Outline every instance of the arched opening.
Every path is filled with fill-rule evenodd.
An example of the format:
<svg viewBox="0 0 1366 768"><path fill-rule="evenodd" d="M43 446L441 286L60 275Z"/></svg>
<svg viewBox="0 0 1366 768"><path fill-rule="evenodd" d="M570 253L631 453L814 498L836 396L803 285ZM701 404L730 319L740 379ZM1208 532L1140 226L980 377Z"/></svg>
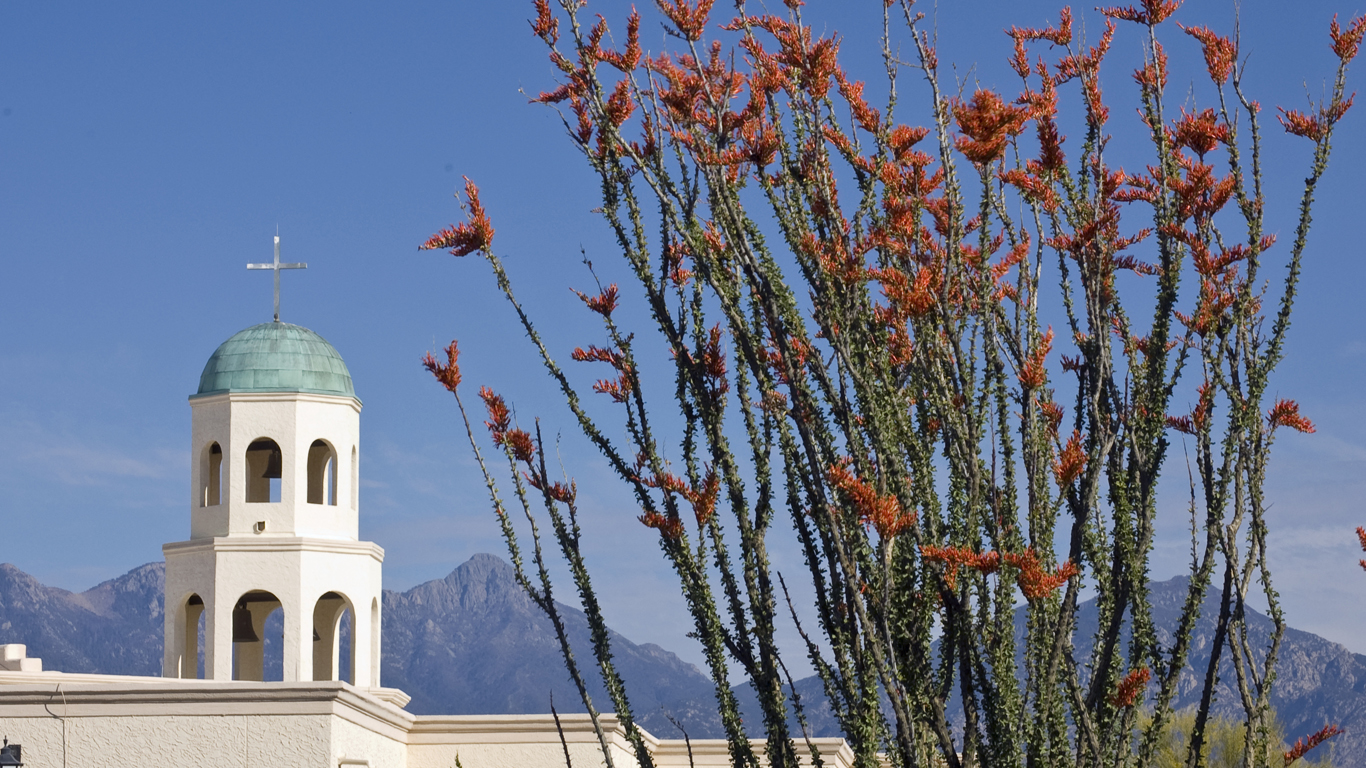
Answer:
<svg viewBox="0 0 1366 768"><path fill-rule="evenodd" d="M358 450L354 445L351 454L351 505L353 510L358 509L359 470L358 465Z"/></svg>
<svg viewBox="0 0 1366 768"><path fill-rule="evenodd" d="M201 476L202 480L201 507L218 506L221 502L221 479L223 452L218 442L212 442L205 450L201 465Z"/></svg>
<svg viewBox="0 0 1366 768"><path fill-rule="evenodd" d="M246 486L246 501L254 503L277 502L281 500L281 480L283 473L282 451L276 442L268 438L259 438L249 445L246 452L247 481Z"/></svg>
<svg viewBox="0 0 1366 768"><path fill-rule="evenodd" d="M354 683L355 677L355 662L353 637L354 627L354 612L350 602L346 597L336 592L327 592L315 603L313 630L313 677L314 681L337 680Z"/></svg>
<svg viewBox="0 0 1366 768"><path fill-rule="evenodd" d="M243 594L235 604L232 615L233 659L233 679L251 681L279 681L283 679L283 612L281 602L270 592L254 590Z"/></svg>
<svg viewBox="0 0 1366 768"><path fill-rule="evenodd" d="M183 604L181 614L183 636L183 646L179 662L179 677L189 679L203 679L203 629L205 622L204 600L197 594L191 594Z"/></svg>
<svg viewBox="0 0 1366 768"><path fill-rule="evenodd" d="M336 479L337 456L331 445L320 439L311 444L308 455L307 503L318 504L336 505L337 484Z"/></svg>

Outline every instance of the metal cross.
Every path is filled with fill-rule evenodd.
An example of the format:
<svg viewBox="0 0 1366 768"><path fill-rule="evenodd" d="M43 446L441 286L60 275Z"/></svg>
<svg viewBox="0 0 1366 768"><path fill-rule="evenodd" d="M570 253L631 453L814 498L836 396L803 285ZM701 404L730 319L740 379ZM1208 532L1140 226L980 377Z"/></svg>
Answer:
<svg viewBox="0 0 1366 768"><path fill-rule="evenodd" d="M279 323L280 315L280 269L307 269L307 263L280 263L280 239L278 235L274 238L274 261L270 263L248 263L247 269L269 269L274 271L274 321Z"/></svg>

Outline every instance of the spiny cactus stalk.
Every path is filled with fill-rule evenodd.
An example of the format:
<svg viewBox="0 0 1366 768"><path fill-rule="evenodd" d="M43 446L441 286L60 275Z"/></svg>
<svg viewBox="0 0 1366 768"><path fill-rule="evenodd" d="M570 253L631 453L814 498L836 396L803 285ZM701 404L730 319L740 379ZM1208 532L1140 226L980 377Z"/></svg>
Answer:
<svg viewBox="0 0 1366 768"><path fill-rule="evenodd" d="M1011 27L1001 47L1021 81L1018 94L947 89L932 31L911 0L887 0L879 10L888 99L874 107L840 63L840 41L806 25L799 0L786 0L782 15L754 14L743 0L723 19L708 0L656 0L672 49L648 55L640 45L641 14L631 12L619 47L579 0L535 0L532 32L546 44L558 83L535 100L559 110L571 145L601 182L600 213L635 284L579 295L604 328L604 345L574 349L569 358L609 372L586 392L575 386L516 297L473 182L467 186L469 219L421 246L485 259L582 431L632 493L678 581L710 674L734 766L798 766L798 753L814 751L775 633L781 611L800 619L770 561L771 546L796 547L804 554L817 622L797 627L858 766L1152 766L1169 751L1174 696L1207 591L1219 593L1215 640L1194 719L1181 730L1186 766L1204 765L1218 668L1230 660L1244 715L1244 766L1285 766L1269 703L1285 623L1266 559L1265 474L1277 430L1314 431L1293 400L1268 401L1268 381L1282 359L1307 248L1315 188L1328 167L1333 129L1351 105L1345 75L1366 30L1366 16L1329 28L1338 71L1326 101L1310 112L1280 110L1279 125L1313 145L1293 241L1280 245L1266 230L1261 107L1246 92L1237 39L1174 21L1175 0L1101 9L1101 34L1084 42L1070 8L1048 29ZM514 426L501 396L482 390L492 444L505 455L523 523L515 524L469 429L520 582L555 623L571 673L596 721L597 715L555 609L539 528L547 521L593 630L594 663L642 766L650 765L583 556L574 482L550 477L542 437ZM1175 433L1190 444L1193 531L1189 594L1170 642L1159 642L1147 593L1160 481ZM1130 174L1111 163L1117 138L1101 75L1112 43L1132 35L1146 52L1136 80L1142 131L1125 133L1126 155L1147 154L1145 171ZM1203 52L1211 107L1171 109L1166 45ZM1089 659L1074 655L1078 603L1084 587L1095 593L1100 622ZM665 349L674 363L671 391L646 393L637 360ZM1257 592L1276 628L1265 645L1251 638L1244 615ZM643 296L653 327L624 329L614 313L625 297ZM741 723L733 669L756 691L763 723ZM445 363L425 361L443 385L457 393L460 377L454 344ZM899 87L907 76L923 81L928 100L905 107ZM1288 266L1284 282L1270 291L1260 270L1268 257ZM584 406L587 396L614 403L610 424ZM517 532L530 530L535 573L527 573ZM1014 615L1023 604L1027 623L1017 640ZM762 728L762 752L746 736Z"/></svg>

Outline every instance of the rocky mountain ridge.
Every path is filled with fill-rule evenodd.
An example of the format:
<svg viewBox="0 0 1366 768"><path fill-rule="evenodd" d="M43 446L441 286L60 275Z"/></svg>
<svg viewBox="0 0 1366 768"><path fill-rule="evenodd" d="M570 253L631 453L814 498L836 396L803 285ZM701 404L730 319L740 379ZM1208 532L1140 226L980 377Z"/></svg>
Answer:
<svg viewBox="0 0 1366 768"><path fill-rule="evenodd" d="M500 714L546 712L553 703L560 712L583 711L579 695L569 679L550 623L515 583L510 565L492 555L476 555L443 579L427 582L404 592L384 592L382 681L411 695L410 711L421 714ZM161 666L164 566L153 562L78 594L47 586L12 565L0 564L0 643L25 643L49 670L157 676ZM1338 765L1366 764L1366 657L1310 633L1288 629L1283 643L1273 704L1290 737L1311 733L1327 722L1340 723L1347 732L1332 741ZM613 651L639 720L651 732L666 739L680 735L669 717L681 724L692 738L721 737L711 682L699 669L657 645L635 643L613 632ZM1211 597L1196 628L1190 666L1181 677L1178 708L1195 703L1212 641L1217 605ZM596 674L586 619L580 611L561 605L569 635L595 704L604 711L613 708ZM1150 585L1160 642L1168 643L1188 585L1184 577ZM838 725L826 705L818 678L796 681L815 735L838 735ZM1218 712L1237 716L1233 672L1227 661L1221 666ZM1094 603L1084 603L1079 613L1078 657L1086 657L1097 620ZM752 692L743 684L736 687L748 723L762 722ZM1271 620L1255 611L1249 622L1254 635L1265 637ZM1017 636L1023 633L1023 613L1017 616Z"/></svg>

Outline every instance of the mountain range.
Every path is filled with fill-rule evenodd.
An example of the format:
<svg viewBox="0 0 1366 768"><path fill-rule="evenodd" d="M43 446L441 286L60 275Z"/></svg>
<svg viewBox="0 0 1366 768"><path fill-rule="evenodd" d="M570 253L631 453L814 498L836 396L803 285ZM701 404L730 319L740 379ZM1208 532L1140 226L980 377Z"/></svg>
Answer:
<svg viewBox="0 0 1366 768"><path fill-rule="evenodd" d="M515 582L511 566L495 556L480 553L444 577L401 592L383 592L382 682L410 694L409 711L420 714L506 714L539 712L584 710L577 691L568 678L551 624ZM0 643L27 643L30 656L42 657L45 669L114 674L159 675L162 655L164 570L162 563L150 563L78 594L44 585L11 564L0 564ZM1281 652L1273 703L1287 734L1292 738L1312 733L1330 721L1347 731L1329 743L1339 765L1366 764L1366 657L1312 634L1287 628ZM721 737L711 681L701 670L655 644L637 644L613 632L612 649L639 721L651 732L666 739L680 736L679 725L693 738ZM1211 597L1195 630L1190 662L1179 683L1178 708L1196 703L1212 643L1217 605ZM596 672L586 618L576 609L561 605L566 627L595 705L603 711L613 709ZM1160 642L1168 643L1189 582L1180 577L1151 585L1151 598ZM839 736L838 725L825 704L820 681L814 677L796 681L814 736ZM1231 664L1221 666L1216 713L1237 717L1239 707ZM1096 607L1088 601L1080 608L1077 657L1085 658L1096 624ZM753 692L744 684L735 687L748 723L761 723ZM1266 616L1253 612L1248 622L1254 638L1265 637L1272 624ZM1017 635L1023 632L1023 613L1017 615ZM279 632L267 623L267 638Z"/></svg>

